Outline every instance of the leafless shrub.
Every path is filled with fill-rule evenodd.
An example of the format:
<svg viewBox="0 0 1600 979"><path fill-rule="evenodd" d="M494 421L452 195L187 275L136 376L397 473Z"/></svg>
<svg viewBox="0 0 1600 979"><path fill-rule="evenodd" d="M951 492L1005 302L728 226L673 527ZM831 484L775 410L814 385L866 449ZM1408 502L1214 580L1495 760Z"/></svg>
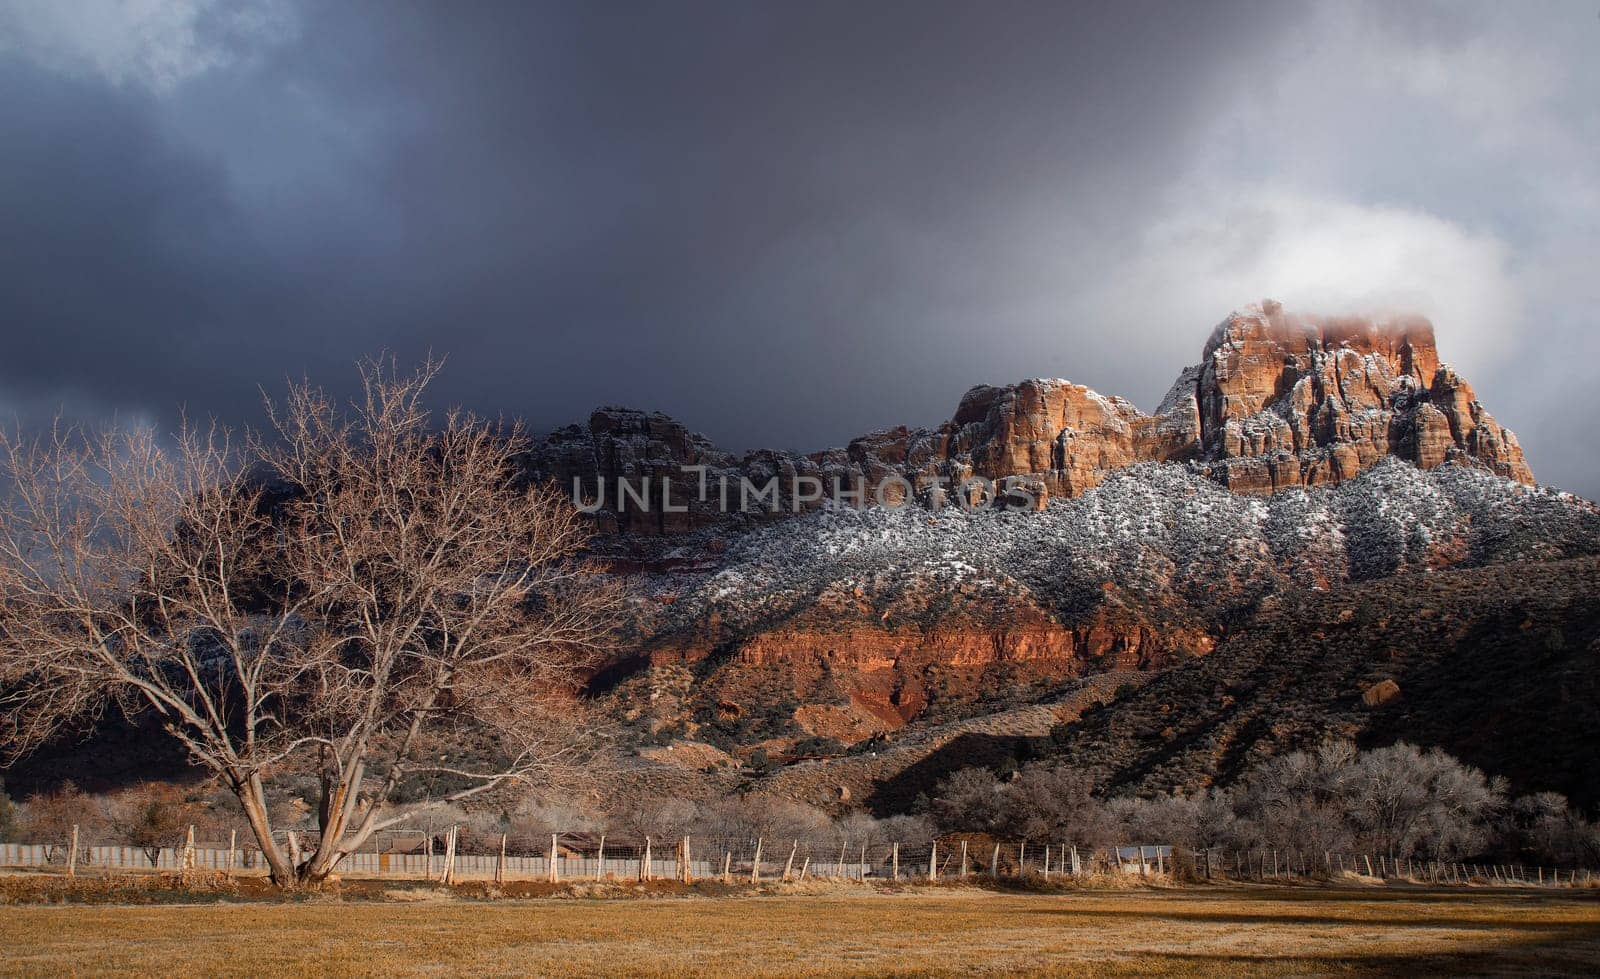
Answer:
<svg viewBox="0 0 1600 979"><path fill-rule="evenodd" d="M756 793L750 793L714 800L701 806L692 825L694 833L703 837L732 840L777 839L822 839L831 836L831 820L819 809L799 802Z"/></svg>
<svg viewBox="0 0 1600 979"><path fill-rule="evenodd" d="M30 795L18 808L18 834L25 841L47 845L64 845L70 840L74 827L78 827L80 843L87 844L112 837L110 820L103 800L85 793L74 783L68 780L49 791Z"/></svg>
<svg viewBox="0 0 1600 979"><path fill-rule="evenodd" d="M122 790L107 800L111 833L118 842L138 847L144 851L152 866L156 866L161 849L181 846L190 827L208 819L208 807L191 800L181 788L167 783L146 782Z"/></svg>
<svg viewBox="0 0 1600 979"><path fill-rule="evenodd" d="M1002 783L993 773L985 769L968 768L957 771L940 782L931 804L931 812L935 823L943 832L960 831L990 832L998 830L1002 822L1008 815L1008 802Z"/></svg>
<svg viewBox="0 0 1600 979"><path fill-rule="evenodd" d="M702 834L706 831L697 820L700 807L691 800L657 794L646 789L621 793L609 801L604 817L605 829L612 835L640 842L647 836L662 837L689 835L692 831Z"/></svg>
<svg viewBox="0 0 1600 979"><path fill-rule="evenodd" d="M1091 845L1110 842L1116 819L1093 794L1093 782L1087 775L1071 769L1033 764L1023 768L1014 782L1006 786L1006 816L1000 820L1000 828L1008 834L1023 839L1046 840L1069 840Z"/></svg>
<svg viewBox="0 0 1600 979"><path fill-rule="evenodd" d="M1539 860L1567 866L1593 863L1600 859L1600 829L1580 812L1572 808L1564 795L1552 792L1542 792L1518 798L1511 807L1511 830L1520 849Z"/></svg>
<svg viewBox="0 0 1600 979"><path fill-rule="evenodd" d="M1495 843L1505 809L1504 784L1436 749L1426 751L1405 743L1361 753L1347 742L1332 742L1314 751L1291 752L1258 766L1230 789L1158 798L1096 798L1090 780L1071 770L1035 764L1022 769L1014 780L1004 783L987 770L960 770L942 783L931 809L942 830L988 831L1024 839L1052 839L1094 844L1136 841L1169 843L1193 851L1219 846L1266 847L1310 853L1360 848L1372 853L1450 859L1483 852ZM1558 797L1519 802L1518 817L1532 849L1577 853L1596 839L1591 827Z"/></svg>

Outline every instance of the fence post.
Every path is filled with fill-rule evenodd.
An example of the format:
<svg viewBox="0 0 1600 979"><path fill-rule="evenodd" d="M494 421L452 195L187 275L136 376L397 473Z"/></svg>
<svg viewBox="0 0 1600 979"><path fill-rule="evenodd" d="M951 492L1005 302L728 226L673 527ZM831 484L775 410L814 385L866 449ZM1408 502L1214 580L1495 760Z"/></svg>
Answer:
<svg viewBox="0 0 1600 979"><path fill-rule="evenodd" d="M182 869L187 870L194 868L196 856L195 833L195 828L192 823L188 828L182 858Z"/></svg>
<svg viewBox="0 0 1600 979"><path fill-rule="evenodd" d="M552 833L551 838L549 876L548 877L550 883L557 883L559 879L558 860L559 856L558 843L558 833Z"/></svg>
<svg viewBox="0 0 1600 979"><path fill-rule="evenodd" d="M450 826L446 832L443 853L441 859L441 872L438 879L440 884L448 886L451 881L456 834L455 826Z"/></svg>
<svg viewBox="0 0 1600 979"><path fill-rule="evenodd" d="M459 826L453 825L451 828L447 869L447 883L453 886L457 881L456 871L459 847Z"/></svg>
<svg viewBox="0 0 1600 979"><path fill-rule="evenodd" d="M937 881L937 841L935 840L931 845L928 876L930 881Z"/></svg>
<svg viewBox="0 0 1600 979"><path fill-rule="evenodd" d="M968 844L966 840L962 840L961 847L960 877L965 878L968 873L968 860L967 858Z"/></svg>
<svg viewBox="0 0 1600 979"><path fill-rule="evenodd" d="M892 880L898 881L898 841L892 844L891 852L892 868Z"/></svg>
<svg viewBox="0 0 1600 979"><path fill-rule="evenodd" d="M841 847L838 859L835 866L835 878L841 880L845 879L844 866L843 862L845 857L848 844L848 840L841 843Z"/></svg>
<svg viewBox="0 0 1600 979"><path fill-rule="evenodd" d="M1072 876L1080 876L1081 866L1079 855L1076 846L1072 844L1070 855Z"/></svg>
<svg viewBox="0 0 1600 979"><path fill-rule="evenodd" d="M75 877L76 868L79 845L79 827L77 823L72 825L67 867L68 877Z"/></svg>
<svg viewBox="0 0 1600 979"><path fill-rule="evenodd" d="M1022 841L1019 845L1019 862L1017 874L1019 879L1025 877L1026 841Z"/></svg>
<svg viewBox="0 0 1600 979"><path fill-rule="evenodd" d="M997 842L994 846L991 861L991 877L998 879L998 859L1001 845Z"/></svg>
<svg viewBox="0 0 1600 979"><path fill-rule="evenodd" d="M1050 866L1052 845L1047 843L1044 850L1043 869L1043 879L1048 883L1050 872Z"/></svg>
<svg viewBox="0 0 1600 979"><path fill-rule="evenodd" d="M751 883L759 883L760 877L760 866L763 840L758 836L752 868Z"/></svg>
<svg viewBox="0 0 1600 979"><path fill-rule="evenodd" d="M799 880L803 882L806 878L809 865L809 854L803 861L800 873Z"/></svg>
<svg viewBox="0 0 1600 979"><path fill-rule="evenodd" d="M692 867L691 838L686 835L682 842L682 881L686 884L692 884L694 879Z"/></svg>
<svg viewBox="0 0 1600 979"><path fill-rule="evenodd" d="M866 853L867 845L863 842L860 852L860 874L859 878L862 882L866 881L868 867L867 866Z"/></svg>
<svg viewBox="0 0 1600 979"><path fill-rule="evenodd" d="M231 829L230 834L229 849L226 862L226 870L230 876L234 873L237 845L237 829Z"/></svg>
<svg viewBox="0 0 1600 979"><path fill-rule="evenodd" d="M731 848L725 851L725 858L723 874L723 880L725 884L732 884L731 869Z"/></svg>
<svg viewBox="0 0 1600 979"><path fill-rule="evenodd" d="M504 884L506 853L507 834L503 833L501 839L499 853L495 871L495 882L498 884Z"/></svg>
<svg viewBox="0 0 1600 979"><path fill-rule="evenodd" d="M605 834L600 835L597 859L596 880L604 879L605 875L604 864L604 854Z"/></svg>
<svg viewBox="0 0 1600 979"><path fill-rule="evenodd" d="M639 874L638 878L641 883L650 880L650 871L649 867L651 859L651 838L646 836L643 850L640 857L639 870Z"/></svg>
<svg viewBox="0 0 1600 979"><path fill-rule="evenodd" d="M792 845L791 852L786 862L784 871L782 876L782 880L787 881L791 878L793 862L798 850L798 841L794 840Z"/></svg>

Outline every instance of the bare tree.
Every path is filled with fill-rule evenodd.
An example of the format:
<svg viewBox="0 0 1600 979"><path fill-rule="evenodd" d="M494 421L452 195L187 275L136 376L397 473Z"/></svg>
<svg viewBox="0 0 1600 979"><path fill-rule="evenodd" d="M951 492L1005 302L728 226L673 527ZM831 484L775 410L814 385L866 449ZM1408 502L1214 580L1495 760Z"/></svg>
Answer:
<svg viewBox="0 0 1600 979"><path fill-rule="evenodd" d="M1511 808L1510 838L1521 848L1539 860L1568 866L1592 864L1600 853L1600 830L1579 811L1571 807L1566 797L1556 792L1541 792L1517 798Z"/></svg>
<svg viewBox="0 0 1600 979"><path fill-rule="evenodd" d="M694 822L694 830L705 837L728 840L783 839L813 839L825 837L831 828L831 822L823 811L804 803L758 792L751 792L712 800L701 806Z"/></svg>
<svg viewBox="0 0 1600 979"><path fill-rule="evenodd" d="M605 827L613 836L640 842L647 836L662 838L675 837L693 833L703 835L702 821L697 819L700 808L694 801L665 794L657 787L645 785L629 787L616 793L606 801ZM552 830L543 829L546 834Z"/></svg>
<svg viewBox="0 0 1600 979"><path fill-rule="evenodd" d="M1355 841L1349 817L1349 797L1355 783L1352 769L1359 755L1353 744L1345 741L1332 741L1312 751L1293 751L1260 764L1247 773L1231 794L1241 822L1235 828L1240 845L1318 851L1346 849Z"/></svg>
<svg viewBox="0 0 1600 979"><path fill-rule="evenodd" d="M1064 767L1051 767L1037 762L1024 767L1015 781L1008 786L1007 812L999 823L1006 833L1024 839L1070 841L1079 845L1116 842L1110 838L1107 804L1093 795L1094 782L1086 773Z"/></svg>
<svg viewBox="0 0 1600 979"><path fill-rule="evenodd" d="M268 404L273 430L238 449L222 432L183 431L170 450L150 432L115 432L95 438L62 431L45 438L0 437L0 466L12 486L0 512L0 713L12 749L27 750L73 723L97 721L113 701L129 714L145 708L237 797L277 884L318 883L375 832L513 782L544 783L568 773L592 745L593 728L573 693L619 620L619 594L583 556L587 526L555 489L523 485L515 460L528 447L525 433L454 410L435 423L421 402L437 364L401 376L389 362L362 366L363 394L346 408L310 384L293 385L284 404ZM275 837L266 783L294 767L316 771L319 839L296 867ZM470 731L494 734L490 751L438 755L433 740Z"/></svg>
<svg viewBox="0 0 1600 979"><path fill-rule="evenodd" d="M1345 796L1346 808L1359 834L1377 851L1400 856L1419 851L1440 859L1479 852L1492 840L1494 825L1505 808L1504 781L1491 778L1436 748L1425 751L1405 742L1361 753L1352 766Z"/></svg>
<svg viewBox="0 0 1600 979"><path fill-rule="evenodd" d="M18 820L20 839L50 847L65 847L76 825L80 831L80 839L86 843L105 838L110 827L103 800L85 793L69 779L48 791L29 796L22 805Z"/></svg>
<svg viewBox="0 0 1600 979"><path fill-rule="evenodd" d="M124 789L109 800L110 828L119 843L127 843L141 848L153 867L158 864L160 853L164 847L179 847L188 827L200 821L202 810L191 802L180 787L165 783L145 782Z"/></svg>
<svg viewBox="0 0 1600 979"><path fill-rule="evenodd" d="M965 768L952 773L938 784L931 806L931 816L941 831L991 832L997 830L1008 815L1008 799L1005 787L990 770L979 768Z"/></svg>

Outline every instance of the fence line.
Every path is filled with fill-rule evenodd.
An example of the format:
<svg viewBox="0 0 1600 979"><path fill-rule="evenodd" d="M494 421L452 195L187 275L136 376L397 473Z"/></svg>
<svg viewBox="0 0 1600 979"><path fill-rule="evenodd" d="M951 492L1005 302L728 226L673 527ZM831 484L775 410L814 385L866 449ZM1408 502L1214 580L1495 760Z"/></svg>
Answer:
<svg viewBox="0 0 1600 979"><path fill-rule="evenodd" d="M1178 875L1193 880L1258 882L1331 879L1345 874L1439 885L1573 886L1593 883L1590 870L1419 859L1379 854L1264 848L1187 850L1166 845L1090 846L1067 843L985 842L956 838L909 846L895 841L657 838L623 841L593 834L551 834L549 846L530 847L524 838L508 850L506 836L496 838L493 852L460 853L454 828L443 833L448 848L428 833L394 834L387 850L378 846L347 854L334 870L342 875L465 879L562 881L583 879L764 881L822 879L877 881L977 878L1059 878L1111 873L1146 876ZM78 845L76 832L68 843L0 843L0 866L18 868L172 871L199 869L246 875L266 874L265 864L255 846L195 843L192 829L185 840L173 846ZM306 854L316 849L316 833L298 835L295 844Z"/></svg>

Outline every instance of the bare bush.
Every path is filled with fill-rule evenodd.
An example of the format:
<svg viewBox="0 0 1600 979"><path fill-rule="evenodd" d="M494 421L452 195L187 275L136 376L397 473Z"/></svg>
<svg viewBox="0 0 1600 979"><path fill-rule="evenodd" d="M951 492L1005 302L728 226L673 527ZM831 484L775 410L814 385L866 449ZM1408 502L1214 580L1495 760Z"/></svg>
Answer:
<svg viewBox="0 0 1600 979"><path fill-rule="evenodd" d="M1083 844L1094 845L1110 842L1112 823L1103 804L1093 796L1093 781L1086 774L1068 768L1031 764L1022 769L1015 780L1005 787L1006 814L997 824L1004 833L1023 839L1046 840L1070 839Z"/></svg>
<svg viewBox="0 0 1600 979"><path fill-rule="evenodd" d="M30 795L19 807L17 822L18 835L26 841L48 845L65 845L71 838L75 826L78 830L80 843L86 845L102 840L113 841L114 835L105 800L84 792L69 779L49 791Z"/></svg>
<svg viewBox="0 0 1600 979"><path fill-rule="evenodd" d="M156 867L161 849L179 847L186 839L189 828L209 819L209 807L193 800L179 787L167 783L145 782L116 793L107 800L111 833L118 842L138 847L144 851L152 866Z"/></svg>
<svg viewBox="0 0 1600 979"><path fill-rule="evenodd" d="M647 836L661 837L682 836L697 832L699 805L689 800L640 790L622 793L612 799L606 809L604 824L607 832L613 835L641 842Z"/></svg>
<svg viewBox="0 0 1600 979"><path fill-rule="evenodd" d="M831 835L832 823L826 814L817 808L796 801L755 793L750 793L710 801L700 807L693 824L694 834L709 838L734 840L777 839L821 839Z"/></svg>
<svg viewBox="0 0 1600 979"><path fill-rule="evenodd" d="M1003 785L995 774L985 769L967 768L955 772L939 783L931 805L931 813L936 825L944 832L959 831L988 832L997 831L1008 814L1008 802Z"/></svg>
<svg viewBox="0 0 1600 979"><path fill-rule="evenodd" d="M1593 863L1600 859L1600 828L1570 806L1565 796L1554 792L1544 792L1517 798L1511 808L1511 830L1520 849L1539 860L1567 866Z"/></svg>
<svg viewBox="0 0 1600 979"><path fill-rule="evenodd" d="M1194 851L1220 846L1263 847L1312 853L1360 848L1372 853L1450 859L1484 852L1496 843L1505 809L1504 784L1436 749L1426 751L1405 743L1362 753L1348 742L1335 741L1313 751L1294 751L1257 766L1230 789L1158 798L1096 797L1090 780L1073 770L1034 763L1005 783L987 770L963 769L944 781L930 807L942 830L994 832L1022 839L1053 839L1093 845L1135 841L1168 843ZM1519 801L1517 817L1529 849L1575 857L1597 841L1593 828L1558 797Z"/></svg>

